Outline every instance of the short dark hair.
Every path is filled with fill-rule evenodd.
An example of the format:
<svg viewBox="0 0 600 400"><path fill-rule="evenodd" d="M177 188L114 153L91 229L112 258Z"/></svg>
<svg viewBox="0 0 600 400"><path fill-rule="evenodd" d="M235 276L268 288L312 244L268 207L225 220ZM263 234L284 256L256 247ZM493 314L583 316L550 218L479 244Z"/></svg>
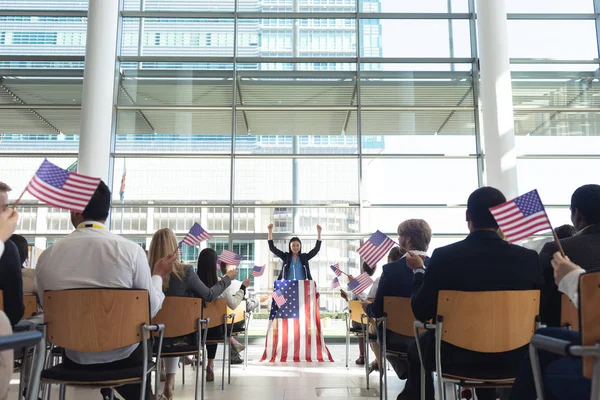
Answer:
<svg viewBox="0 0 600 400"><path fill-rule="evenodd" d="M558 227L554 229L555 232L558 238L558 239L562 239L571 237L576 233L576 229L574 226L567 224Z"/></svg>
<svg viewBox="0 0 600 400"><path fill-rule="evenodd" d="M22 265L26 262L29 257L29 246L27 241L25 237L22 236L17 234L13 234L10 238L9 240L11 240L17 247L19 253L21 264Z"/></svg>
<svg viewBox="0 0 600 400"><path fill-rule="evenodd" d="M109 189L105 183L102 180L92 197L90 201L82 213L82 216L86 219L99 221L103 221L108 219L108 217L111 205L111 193Z"/></svg>
<svg viewBox="0 0 600 400"><path fill-rule="evenodd" d="M487 186L486 187L482 187L472 192L467 201L467 209L472 227L476 229L498 229L499 226L489 210L491 208L506 202L506 198L499 189Z"/></svg>
<svg viewBox="0 0 600 400"><path fill-rule="evenodd" d="M573 194L571 200L571 211L578 209L587 224L596 224L600 223L600 185L594 184L590 184L579 187Z"/></svg>
<svg viewBox="0 0 600 400"><path fill-rule="evenodd" d="M371 276L374 274L375 269L370 267L367 263L368 262L363 262L362 267L363 271L367 272L368 275Z"/></svg>

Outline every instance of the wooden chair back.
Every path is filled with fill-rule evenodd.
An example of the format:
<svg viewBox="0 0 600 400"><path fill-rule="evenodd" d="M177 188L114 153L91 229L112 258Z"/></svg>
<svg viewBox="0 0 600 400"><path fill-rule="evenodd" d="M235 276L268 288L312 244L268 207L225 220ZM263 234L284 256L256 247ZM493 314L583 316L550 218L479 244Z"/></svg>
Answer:
<svg viewBox="0 0 600 400"><path fill-rule="evenodd" d="M570 329L575 331L579 331L579 312L577 308L566 294L561 294L561 321L560 323L561 327L566 327Z"/></svg>
<svg viewBox="0 0 600 400"><path fill-rule="evenodd" d="M35 295L24 295L23 297L23 301L25 308L24 313L24 317L22 318L28 318L36 314L37 312L37 299Z"/></svg>
<svg viewBox="0 0 600 400"><path fill-rule="evenodd" d="M227 315L234 314L235 314L234 323L237 323L245 320L246 305L246 301L244 300L234 309L227 307Z"/></svg>
<svg viewBox="0 0 600 400"><path fill-rule="evenodd" d="M384 312L387 316L386 327L387 330L406 336L414 336L414 324L415 318L412 310L410 298L396 297L390 297L386 296L384 299Z"/></svg>
<svg viewBox="0 0 600 400"><path fill-rule="evenodd" d="M347 304L349 304L349 308L350 316L351 320L359 324L368 322L365 318L362 322L361 320L361 316L362 314L366 314L362 307L362 306L359 300L352 300Z"/></svg>
<svg viewBox="0 0 600 400"><path fill-rule="evenodd" d="M226 300L221 298L217 298L211 302L204 302L204 305L202 309L202 318L211 318L208 324L208 328L211 328L223 325L224 323L224 318L227 314L227 307Z"/></svg>
<svg viewBox="0 0 600 400"><path fill-rule="evenodd" d="M4 311L3 302L3 292L4 291L0 290L0 311Z"/></svg>
<svg viewBox="0 0 600 400"><path fill-rule="evenodd" d="M200 319L202 314L202 300L198 298L166 296L164 300L161 309L152 320L152 324L165 324L164 337L166 338L177 337L187 335L198 331L198 319ZM161 333L155 332L156 337Z"/></svg>
<svg viewBox="0 0 600 400"><path fill-rule="evenodd" d="M579 300L580 328L582 343L585 346L593 346L600 342L600 309L597 304L600 304L600 272L594 272L581 275L579 283ZM594 357L584 357L584 365L583 372L585 377L592 379Z"/></svg>
<svg viewBox="0 0 600 400"><path fill-rule="evenodd" d="M443 325L442 340L456 346L469 350L478 352L495 353L505 352L519 348L528 344L536 328L536 318L539 314L540 294L539 290L512 291L465 292L444 290L439 292L438 301L438 316L443 316Z"/></svg>
<svg viewBox="0 0 600 400"><path fill-rule="evenodd" d="M113 289L72 289L74 290L48 291L44 292L44 321L47 325L47 333L48 341L66 349L83 352L101 352L124 347L138 343L142 341L141 328L143 324L149 324L150 318L148 291L142 290Z"/></svg>

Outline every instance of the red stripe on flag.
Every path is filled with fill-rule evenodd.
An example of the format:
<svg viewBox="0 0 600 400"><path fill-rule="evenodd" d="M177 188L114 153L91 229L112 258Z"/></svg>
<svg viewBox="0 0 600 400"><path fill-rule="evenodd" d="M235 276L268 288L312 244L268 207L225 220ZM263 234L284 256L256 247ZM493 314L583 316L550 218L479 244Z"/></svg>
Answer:
<svg viewBox="0 0 600 400"><path fill-rule="evenodd" d="M306 353L306 362L312 362L311 351L311 337L313 333L312 331L311 310L311 304L309 295L308 291L309 291L308 283L312 281L303 281L304 285L304 290L305 316L306 333L305 337L306 345L305 351Z"/></svg>
<svg viewBox="0 0 600 400"><path fill-rule="evenodd" d="M300 362L300 330L300 325L299 318L294 318L294 352L293 361L296 362Z"/></svg>
<svg viewBox="0 0 600 400"><path fill-rule="evenodd" d="M278 332L279 322L276 320L274 320L273 333L273 339L272 344L273 348L270 362L274 362L276 361L278 342Z"/></svg>
<svg viewBox="0 0 600 400"><path fill-rule="evenodd" d="M282 350L280 360L282 362L286 362L287 360L288 344L288 320L289 319L286 318L282 319Z"/></svg>
<svg viewBox="0 0 600 400"><path fill-rule="evenodd" d="M69 199L72 204L79 205L85 204L84 209L92 195L86 196L80 196L76 197L68 195L48 184L42 181L37 177L37 176L32 179L28 187L32 187L43 194L48 196L50 198L59 199L61 200L66 198Z"/></svg>

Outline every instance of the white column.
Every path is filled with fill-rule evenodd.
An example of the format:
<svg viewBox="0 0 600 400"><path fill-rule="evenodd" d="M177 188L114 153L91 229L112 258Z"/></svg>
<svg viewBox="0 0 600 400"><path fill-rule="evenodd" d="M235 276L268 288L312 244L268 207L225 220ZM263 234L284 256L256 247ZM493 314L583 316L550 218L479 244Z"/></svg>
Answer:
<svg viewBox="0 0 600 400"><path fill-rule="evenodd" d="M89 0L87 31L85 63L82 100L78 172L92 176L101 177L108 185L109 177L115 78L115 70L118 29L119 0Z"/></svg>
<svg viewBox="0 0 600 400"><path fill-rule="evenodd" d="M512 198L518 195L517 182L516 159L512 94L508 48L507 16L505 0L477 0L477 18L478 44L480 63L481 89L481 102L483 126L483 139L485 158L485 172L486 184L497 188L503 192L507 198Z"/></svg>

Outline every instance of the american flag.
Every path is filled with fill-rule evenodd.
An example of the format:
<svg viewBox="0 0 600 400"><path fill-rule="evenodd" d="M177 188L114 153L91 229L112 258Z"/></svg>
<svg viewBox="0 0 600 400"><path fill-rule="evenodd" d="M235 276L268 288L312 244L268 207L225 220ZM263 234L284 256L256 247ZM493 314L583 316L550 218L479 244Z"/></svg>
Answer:
<svg viewBox="0 0 600 400"><path fill-rule="evenodd" d="M224 250L221 254L219 258L219 262L223 262L229 265L239 265L243 257L242 255L239 255L230 251L226 250Z"/></svg>
<svg viewBox="0 0 600 400"><path fill-rule="evenodd" d="M340 269L338 264L335 264L330 266L331 270L332 269L336 276L340 276L342 275L342 271Z"/></svg>
<svg viewBox="0 0 600 400"><path fill-rule="evenodd" d="M277 305L278 307L282 307L287 301L283 294L281 290L275 290L272 296L274 301Z"/></svg>
<svg viewBox="0 0 600 400"><path fill-rule="evenodd" d="M378 230L370 237L370 238L357 249L358 253L367 264L371 268L375 267L377 263L395 244L395 242Z"/></svg>
<svg viewBox="0 0 600 400"><path fill-rule="evenodd" d="M348 283L348 288L353 291L357 295L358 295L365 291L367 288L373 284L373 280L366 272L362 272L359 276L355 278Z"/></svg>
<svg viewBox="0 0 600 400"><path fill-rule="evenodd" d="M320 314L317 298L317 290L316 283L311 280L279 280L274 283L274 290L280 290L287 301L283 306L278 306L276 302L272 302L266 341L265 350L260 361L278 362L284 362L288 361L299 362L325 361L325 358L333 362L331 355L325 344L324 337L321 329Z"/></svg>
<svg viewBox="0 0 600 400"><path fill-rule="evenodd" d="M263 275L265 269L265 265L261 266L254 266L252 270L251 275L254 277L259 277Z"/></svg>
<svg viewBox="0 0 600 400"><path fill-rule="evenodd" d="M336 276L332 281L330 288L330 290L336 289L335 288L340 286L340 283L338 277Z"/></svg>
<svg viewBox="0 0 600 400"><path fill-rule="evenodd" d="M512 200L489 209L496 220L502 232L510 243L521 240L530 236L537 232L548 229L552 229L551 225L537 190L533 190Z"/></svg>
<svg viewBox="0 0 600 400"><path fill-rule="evenodd" d="M190 230L182 241L182 243L192 246L196 245L200 243L205 240L212 238L213 236L202 228L198 223L194 223Z"/></svg>
<svg viewBox="0 0 600 400"><path fill-rule="evenodd" d="M26 188L27 191L43 202L52 206L73 211L79 213L83 212L97 189L101 179L90 177L76 173L67 171L57 166L45 159L32 179Z"/></svg>

